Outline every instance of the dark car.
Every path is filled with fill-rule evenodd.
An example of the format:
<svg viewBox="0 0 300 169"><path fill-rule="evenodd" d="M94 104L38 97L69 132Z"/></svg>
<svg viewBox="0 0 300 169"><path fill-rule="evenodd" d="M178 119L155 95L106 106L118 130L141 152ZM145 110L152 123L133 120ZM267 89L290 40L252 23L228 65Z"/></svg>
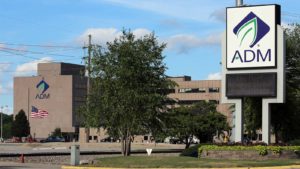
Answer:
<svg viewBox="0 0 300 169"><path fill-rule="evenodd" d="M107 137L105 138L100 140L100 142L116 142L117 140L115 138L111 137Z"/></svg>
<svg viewBox="0 0 300 169"><path fill-rule="evenodd" d="M65 138L60 136L51 136L49 137L47 139L39 141L43 143L46 142L65 142Z"/></svg>

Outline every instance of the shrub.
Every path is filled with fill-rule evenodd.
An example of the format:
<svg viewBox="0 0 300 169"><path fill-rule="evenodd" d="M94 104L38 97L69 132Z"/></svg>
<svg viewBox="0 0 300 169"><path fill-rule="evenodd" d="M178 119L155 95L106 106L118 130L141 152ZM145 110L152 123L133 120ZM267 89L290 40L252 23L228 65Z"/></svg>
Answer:
<svg viewBox="0 0 300 169"><path fill-rule="evenodd" d="M197 157L198 157L198 150L201 145L199 144L197 145L191 146L191 147L184 150L183 151L180 155L181 156Z"/></svg>
<svg viewBox="0 0 300 169"><path fill-rule="evenodd" d="M292 140L288 143L291 145L294 145L299 146L300 144L300 139L294 139L296 140Z"/></svg>
<svg viewBox="0 0 300 169"><path fill-rule="evenodd" d="M230 146L224 145L226 146L210 145L201 145L198 149L198 157L200 157L202 152L205 151L213 150L234 151L257 151L259 155L261 155L263 156L268 154L268 151L272 151L272 153L276 154L280 154L283 150L290 151L294 151L295 153L300 151L300 146L266 146L262 145L252 146Z"/></svg>

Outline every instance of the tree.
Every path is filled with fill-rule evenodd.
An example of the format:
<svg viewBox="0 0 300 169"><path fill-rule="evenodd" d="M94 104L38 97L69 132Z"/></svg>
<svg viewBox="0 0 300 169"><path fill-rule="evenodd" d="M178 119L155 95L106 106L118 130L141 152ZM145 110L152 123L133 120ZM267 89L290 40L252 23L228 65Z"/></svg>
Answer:
<svg viewBox="0 0 300 169"><path fill-rule="evenodd" d="M185 106L181 106L177 108L174 108L172 112L173 113L169 113L169 120L166 124L168 125L169 130L169 135L177 137L181 140L180 141L185 143L185 148L189 148L190 145L193 137L195 136L196 128L200 126L197 126L197 122L199 119L199 117L195 114L193 114L191 110L192 110L191 107Z"/></svg>
<svg viewBox="0 0 300 169"><path fill-rule="evenodd" d="M61 129L62 128L57 128L59 127L55 128L55 129L52 134L52 136L62 136Z"/></svg>
<svg viewBox="0 0 300 169"><path fill-rule="evenodd" d="M138 39L129 31L123 30L123 34L112 42L107 42L107 49L95 45L92 50L92 62L90 67L92 78L92 86L90 94L88 97L88 111L85 112L86 124L87 127L104 127L110 136L121 139L122 154L126 156L130 155L131 142L134 135L151 132L151 128L157 124L161 123L160 116L166 109L165 103L168 99L164 90L172 87L173 83L169 80L165 74L166 67L163 61L164 57L161 53L166 46L165 44L159 44L154 34L146 35Z"/></svg>
<svg viewBox="0 0 300 169"><path fill-rule="evenodd" d="M20 110L18 114L15 116L15 120L13 121L12 128L12 132L13 136L18 137L27 137L30 133L30 128L29 123L26 116L24 111L22 110Z"/></svg>
<svg viewBox="0 0 300 169"><path fill-rule="evenodd" d="M182 141L186 144L187 149L190 145L193 137L196 136L199 138L202 143L208 142L212 142L214 134L218 131L227 130L230 128L226 120L226 117L220 113L216 111L216 104L204 101L198 103L190 106L181 106L177 108L173 109L173 113L168 113L168 116L170 116L170 120L167 122L170 133L170 135L178 137Z"/></svg>
<svg viewBox="0 0 300 169"><path fill-rule="evenodd" d="M262 123L262 98L258 97L246 97L248 98L243 98L244 100L244 115L245 131L246 131L249 138L254 139L255 139L257 135L256 131L259 129L261 129Z"/></svg>
<svg viewBox="0 0 300 169"><path fill-rule="evenodd" d="M271 121L273 129L275 134L275 139L277 143L280 140L286 142L292 139L300 138L300 128L299 124L300 118L300 104L299 106L300 100L300 24L289 25L291 27L285 29L286 41L286 104L272 104L271 109Z"/></svg>
<svg viewBox="0 0 300 169"><path fill-rule="evenodd" d="M3 138L11 138L12 136L12 131L11 133L13 119L13 115L8 115L3 113L2 116L3 114Z"/></svg>
<svg viewBox="0 0 300 169"><path fill-rule="evenodd" d="M216 111L216 107L215 104L211 103L207 103L205 104L209 104L205 106L197 105L196 106L195 111L200 115L199 119L200 119L197 124L199 126L200 126L196 133L198 133L196 135L200 140L202 143L213 142L213 137L216 133L216 131L228 131L230 128L227 122L227 120L226 116Z"/></svg>

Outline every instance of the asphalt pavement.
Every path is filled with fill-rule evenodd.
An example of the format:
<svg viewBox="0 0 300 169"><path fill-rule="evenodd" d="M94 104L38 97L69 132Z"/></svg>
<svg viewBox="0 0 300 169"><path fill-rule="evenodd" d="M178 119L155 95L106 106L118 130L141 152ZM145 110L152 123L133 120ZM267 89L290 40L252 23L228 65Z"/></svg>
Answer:
<svg viewBox="0 0 300 169"><path fill-rule="evenodd" d="M0 143L0 154L19 154L36 153L40 153L49 152L66 153L70 152L69 146L73 145L80 145L80 150L83 151L87 152L92 151L113 152L119 152L121 149L121 144L119 143L84 143L72 142L70 143ZM152 143L133 143L132 146L132 150L144 150L148 148L155 149L183 149L185 145L181 144L170 144L160 143L156 144Z"/></svg>
<svg viewBox="0 0 300 169"><path fill-rule="evenodd" d="M45 164L33 163L35 164L31 163L24 163L8 162L0 162L0 169L61 169L61 165Z"/></svg>

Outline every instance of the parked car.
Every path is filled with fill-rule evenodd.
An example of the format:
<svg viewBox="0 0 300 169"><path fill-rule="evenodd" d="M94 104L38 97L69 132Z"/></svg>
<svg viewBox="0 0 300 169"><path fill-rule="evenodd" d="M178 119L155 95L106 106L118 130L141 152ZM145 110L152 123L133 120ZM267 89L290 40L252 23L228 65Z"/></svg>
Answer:
<svg viewBox="0 0 300 169"><path fill-rule="evenodd" d="M41 143L50 142L65 142L65 138L60 136L51 136L46 139L40 141Z"/></svg>
<svg viewBox="0 0 300 169"><path fill-rule="evenodd" d="M115 138L111 137L107 137L105 138L100 140L100 142L116 142L117 140Z"/></svg>
<svg viewBox="0 0 300 169"><path fill-rule="evenodd" d="M174 137L169 140L170 142L170 144L182 144L181 140L178 138Z"/></svg>

